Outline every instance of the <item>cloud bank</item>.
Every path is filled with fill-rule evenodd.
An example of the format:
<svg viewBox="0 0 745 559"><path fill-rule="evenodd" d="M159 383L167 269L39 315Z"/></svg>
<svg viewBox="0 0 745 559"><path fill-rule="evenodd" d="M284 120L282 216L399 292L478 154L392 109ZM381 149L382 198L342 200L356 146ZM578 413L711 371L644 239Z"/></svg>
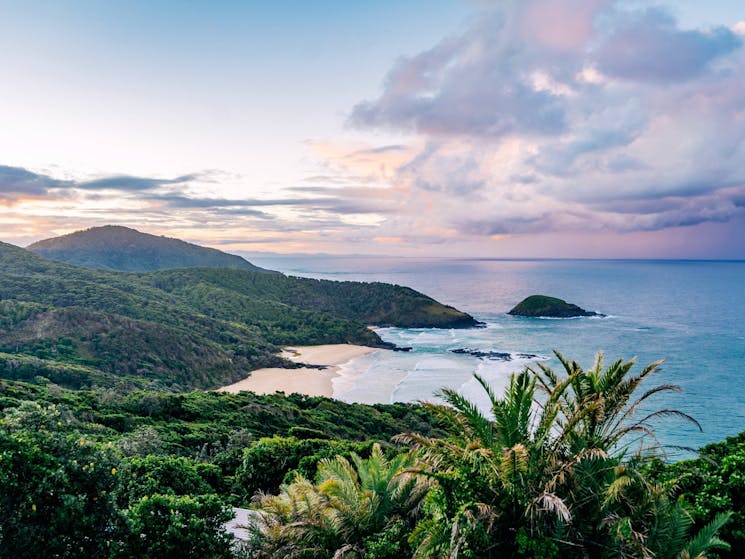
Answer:
<svg viewBox="0 0 745 559"><path fill-rule="evenodd" d="M626 9L621 3L599 0L530 0L500 2L500 8L483 12L462 35L446 38L429 50L398 60L386 76L379 97L359 102L351 111L348 123L360 130L392 130L418 137L421 148L391 177L403 209L385 223L394 235L413 230L426 212L428 228L452 237L538 234L550 232L639 232L734 221L742 217L745 188L745 52L741 26L682 30L671 15L660 8Z"/></svg>
<svg viewBox="0 0 745 559"><path fill-rule="evenodd" d="M682 28L671 13L650 4L603 0L505 0L487 3L460 34L444 38L427 50L397 59L383 79L379 93L350 107L347 121L355 136L371 138L351 144L348 139L306 140L310 165L305 179L258 197L247 177L233 177L219 171L194 172L171 177L113 175L87 180L62 179L21 167L0 166L0 223L27 241L88 226L116 222L214 244L257 245L263 250L310 252L388 252L496 256L583 256L583 247L592 247L592 255L646 254L687 256L686 245L695 246L699 257L715 246L724 254L745 255L745 22L698 29ZM623 252L624 244L635 244L640 250Z"/></svg>

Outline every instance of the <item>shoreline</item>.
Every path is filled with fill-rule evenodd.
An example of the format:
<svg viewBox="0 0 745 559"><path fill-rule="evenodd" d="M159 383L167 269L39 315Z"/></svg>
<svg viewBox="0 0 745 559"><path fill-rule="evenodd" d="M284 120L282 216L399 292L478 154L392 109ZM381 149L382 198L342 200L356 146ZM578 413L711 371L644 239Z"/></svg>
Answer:
<svg viewBox="0 0 745 559"><path fill-rule="evenodd" d="M318 396L333 397L333 388L332 379L339 375L340 366L353 359L374 351L380 351L380 348L375 348L350 344L329 344L312 346L295 346L284 348L281 356L294 362L309 365L327 367L323 370L307 367L293 369L275 368L265 368L252 371L248 377L232 384L221 387L215 391L222 392L237 393L241 391L249 391L259 394L272 394L276 392L298 393L310 396Z"/></svg>

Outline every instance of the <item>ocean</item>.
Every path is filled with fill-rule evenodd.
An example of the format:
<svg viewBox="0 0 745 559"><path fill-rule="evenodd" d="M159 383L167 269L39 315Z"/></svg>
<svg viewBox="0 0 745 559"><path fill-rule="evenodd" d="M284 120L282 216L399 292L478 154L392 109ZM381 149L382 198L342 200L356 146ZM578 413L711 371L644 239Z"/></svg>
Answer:
<svg viewBox="0 0 745 559"><path fill-rule="evenodd" d="M603 352L607 363L620 358L637 358L637 368L662 358L666 361L650 384L676 383L684 392L659 396L653 408L676 408L696 418L704 431L676 420L665 420L655 426L660 439L665 445L697 448L745 430L745 262L711 261L499 260L488 259L258 256L249 257L255 264L291 275L336 280L379 281L408 286L466 312L486 323L485 329L423 329L383 328L377 331L384 340L414 349L410 352L377 351L347 363L334 381L334 397L349 402L436 401L435 392L442 387L453 387L485 407L486 396L473 379L473 372L482 375L500 394L510 374L540 360L556 368L561 366L553 354L555 350L589 368L598 352ZM606 318L536 319L513 317L505 313L531 293L554 296L604 314ZM496 359L451 352L456 348L509 354ZM672 449L669 456L683 456L687 453Z"/></svg>

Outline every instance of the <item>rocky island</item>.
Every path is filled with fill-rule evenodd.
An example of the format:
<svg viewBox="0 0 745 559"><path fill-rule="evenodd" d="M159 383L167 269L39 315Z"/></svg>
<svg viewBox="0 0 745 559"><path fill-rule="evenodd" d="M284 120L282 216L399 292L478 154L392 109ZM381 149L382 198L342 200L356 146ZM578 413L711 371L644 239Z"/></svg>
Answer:
<svg viewBox="0 0 745 559"><path fill-rule="evenodd" d="M558 298L542 295L531 295L522 301L507 313L514 316L553 318L568 318L579 317L606 316L592 311L587 311L576 305L567 302Z"/></svg>

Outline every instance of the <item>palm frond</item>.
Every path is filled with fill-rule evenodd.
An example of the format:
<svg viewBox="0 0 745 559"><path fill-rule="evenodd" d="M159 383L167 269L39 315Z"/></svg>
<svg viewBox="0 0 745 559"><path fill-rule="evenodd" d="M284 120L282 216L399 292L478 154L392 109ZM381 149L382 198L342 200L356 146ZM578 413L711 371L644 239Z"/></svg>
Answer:
<svg viewBox="0 0 745 559"><path fill-rule="evenodd" d="M731 546L718 537L718 533L721 529L729 520L733 513L725 512L716 515L712 521L700 529L698 533L688 542L680 554L680 559L705 559L709 558L708 551L717 549L726 550Z"/></svg>

